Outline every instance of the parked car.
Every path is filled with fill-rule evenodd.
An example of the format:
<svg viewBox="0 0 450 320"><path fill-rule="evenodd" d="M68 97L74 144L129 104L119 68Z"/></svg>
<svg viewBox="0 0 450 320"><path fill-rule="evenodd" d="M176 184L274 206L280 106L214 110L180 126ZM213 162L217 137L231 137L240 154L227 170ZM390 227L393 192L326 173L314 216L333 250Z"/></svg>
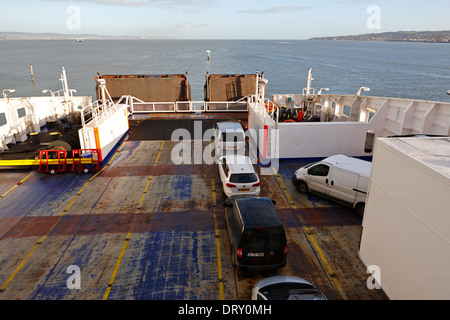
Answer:
<svg viewBox="0 0 450 320"><path fill-rule="evenodd" d="M215 160L221 156L226 155L236 154L241 155L245 155L245 133L240 123L233 121L226 121L224 122L218 122L215 127L214 144L215 156Z"/></svg>
<svg viewBox="0 0 450 320"><path fill-rule="evenodd" d="M260 192L260 181L258 176L249 157L242 155L230 155L226 156L222 156L218 161L218 169L224 192L227 196L237 196L248 195L259 196Z"/></svg>
<svg viewBox="0 0 450 320"><path fill-rule="evenodd" d="M298 191L302 193L311 192L352 207L356 210L358 214L363 215L367 195L371 169L371 162L343 155L335 155L318 162L307 165L296 170L292 180Z"/></svg>
<svg viewBox="0 0 450 320"><path fill-rule="evenodd" d="M281 221L271 199L264 197L233 197L227 199L224 204L226 221L232 252L232 257L233 263L238 269L256 270L277 269L286 265L287 247L286 235Z"/></svg>
<svg viewBox="0 0 450 320"><path fill-rule="evenodd" d="M266 278L259 281L253 286L251 299L254 300L327 300L324 294L312 284L304 279L290 276L274 276L272 277Z"/></svg>

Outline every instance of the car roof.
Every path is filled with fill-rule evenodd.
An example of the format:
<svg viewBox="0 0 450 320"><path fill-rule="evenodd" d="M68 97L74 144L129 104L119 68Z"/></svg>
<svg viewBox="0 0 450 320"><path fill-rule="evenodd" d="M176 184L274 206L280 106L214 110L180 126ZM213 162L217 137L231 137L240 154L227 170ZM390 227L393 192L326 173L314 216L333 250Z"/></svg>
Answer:
<svg viewBox="0 0 450 320"><path fill-rule="evenodd" d="M280 276L276 276L265 278L257 282L254 286L256 289L260 290L265 287L279 283L297 283L301 284L310 285L312 289L316 287L315 286L309 282L304 279L296 277L290 276L286 276L278 275Z"/></svg>
<svg viewBox="0 0 450 320"><path fill-rule="evenodd" d="M242 218L243 224L248 227L273 226L281 226L282 224L278 214L270 198L264 197L240 197L233 200L238 204L238 209Z"/></svg>
<svg viewBox="0 0 450 320"><path fill-rule="evenodd" d="M238 130L242 130L243 132L243 129L240 123L238 122L228 121L224 121L226 122L219 122L218 121L217 126L220 131L233 130L233 131Z"/></svg>
<svg viewBox="0 0 450 320"><path fill-rule="evenodd" d="M223 157L226 158L226 161L231 171L231 173L237 173L241 172L241 171L246 173L249 172L254 172L254 170L253 166L249 157L244 155L227 155Z"/></svg>

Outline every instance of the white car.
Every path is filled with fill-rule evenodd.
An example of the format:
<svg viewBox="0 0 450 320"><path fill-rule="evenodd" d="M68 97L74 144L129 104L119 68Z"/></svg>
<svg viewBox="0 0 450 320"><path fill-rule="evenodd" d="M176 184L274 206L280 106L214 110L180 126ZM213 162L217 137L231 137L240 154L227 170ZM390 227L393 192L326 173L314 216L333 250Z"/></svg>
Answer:
<svg viewBox="0 0 450 320"><path fill-rule="evenodd" d="M227 197L244 195L259 196L260 192L260 181L258 176L249 157L242 155L229 155L227 156L223 156L219 158L218 163L219 174L223 185L223 190Z"/></svg>
<svg viewBox="0 0 450 320"><path fill-rule="evenodd" d="M309 282L301 278L289 276L275 276L267 278L261 280L253 286L251 300L327 300L324 294Z"/></svg>

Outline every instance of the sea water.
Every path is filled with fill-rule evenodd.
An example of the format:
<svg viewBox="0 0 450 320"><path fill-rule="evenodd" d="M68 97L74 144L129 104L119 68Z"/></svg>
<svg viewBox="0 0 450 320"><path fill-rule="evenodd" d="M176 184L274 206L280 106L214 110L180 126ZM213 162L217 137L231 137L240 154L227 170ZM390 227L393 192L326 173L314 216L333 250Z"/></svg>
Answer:
<svg viewBox="0 0 450 320"><path fill-rule="evenodd" d="M371 89L366 95L450 102L450 96L446 94L450 87L450 44L398 42L321 41L305 40L86 40L79 42L72 40L2 40L0 44L0 90L15 89L11 97L42 96L44 89L56 91L62 88L60 80L62 66L66 70L69 88L77 90L76 95L92 96L96 99L95 78L98 74L188 74L193 100L203 100L205 78L206 74L248 74L263 73L268 82L266 96L270 98L271 94L300 94L306 86L307 68L312 68L314 80L312 86L317 89L328 87L330 94L355 94L361 86L365 86ZM34 82L31 81L30 65L33 66ZM211 59L207 59L209 49Z"/></svg>

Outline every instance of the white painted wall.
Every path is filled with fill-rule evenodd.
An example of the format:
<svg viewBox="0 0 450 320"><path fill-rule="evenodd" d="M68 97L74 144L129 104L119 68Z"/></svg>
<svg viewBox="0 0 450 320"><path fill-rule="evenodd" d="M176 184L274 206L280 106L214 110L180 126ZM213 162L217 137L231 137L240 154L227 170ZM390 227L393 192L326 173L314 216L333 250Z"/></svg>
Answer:
<svg viewBox="0 0 450 320"><path fill-rule="evenodd" d="M103 118L101 122L91 121L82 128L79 131L80 142L83 149L101 149L102 162L105 159L115 146L129 129L128 116L128 105L123 104L118 106L117 109L108 116ZM98 130L100 147L96 145L94 130L97 126Z"/></svg>
<svg viewBox="0 0 450 320"><path fill-rule="evenodd" d="M450 143L450 138L408 138L394 139L378 139L375 146L371 178L363 222L363 229L359 254L366 267L376 264L380 269L381 286L390 299L450 299Z"/></svg>
<svg viewBox="0 0 450 320"><path fill-rule="evenodd" d="M316 123L279 123L278 126L280 139L279 142L280 158L325 157L331 156L337 154L343 154L351 156L368 156L372 155L364 152L364 146L366 133L371 128L367 123L359 122L318 122Z"/></svg>

